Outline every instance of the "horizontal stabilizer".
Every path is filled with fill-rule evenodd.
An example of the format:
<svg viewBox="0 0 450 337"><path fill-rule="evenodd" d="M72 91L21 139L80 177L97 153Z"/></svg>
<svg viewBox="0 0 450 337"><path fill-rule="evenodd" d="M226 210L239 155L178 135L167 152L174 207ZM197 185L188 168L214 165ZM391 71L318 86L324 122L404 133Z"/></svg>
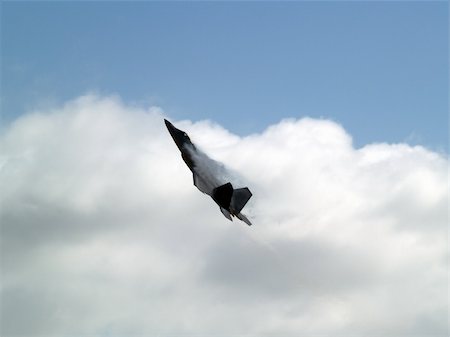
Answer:
<svg viewBox="0 0 450 337"><path fill-rule="evenodd" d="M220 207L220 209L224 216L231 221L233 221L229 211L225 209L222 207Z"/></svg>
<svg viewBox="0 0 450 337"><path fill-rule="evenodd" d="M244 214L240 213L236 215L238 219L242 220L244 222L249 226L253 225L252 224Z"/></svg>

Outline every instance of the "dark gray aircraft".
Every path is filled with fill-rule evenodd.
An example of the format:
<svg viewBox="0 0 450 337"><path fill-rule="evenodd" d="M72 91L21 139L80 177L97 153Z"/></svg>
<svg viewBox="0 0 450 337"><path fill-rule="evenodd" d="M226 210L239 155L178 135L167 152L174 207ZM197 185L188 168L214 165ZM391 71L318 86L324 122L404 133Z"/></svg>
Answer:
<svg viewBox="0 0 450 337"><path fill-rule="evenodd" d="M234 216L243 221L250 226L251 222L247 218L241 211L251 197L253 195L247 187L234 189L231 183L226 180L225 170L224 166L208 157L208 156L196 148L196 147L191 141L188 135L183 131L178 129L165 119L166 126L173 139L181 152L181 156L193 174L194 185L202 192L209 195L219 206L221 211L225 217L232 221L232 217Z"/></svg>

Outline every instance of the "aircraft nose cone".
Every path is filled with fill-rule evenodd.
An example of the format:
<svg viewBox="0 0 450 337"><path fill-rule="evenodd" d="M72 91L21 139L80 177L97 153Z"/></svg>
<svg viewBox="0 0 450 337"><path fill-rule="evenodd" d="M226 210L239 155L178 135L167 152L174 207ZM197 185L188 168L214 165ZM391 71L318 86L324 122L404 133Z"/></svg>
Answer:
<svg viewBox="0 0 450 337"><path fill-rule="evenodd" d="M180 130L175 127L174 127L172 123L165 119L164 120L167 128L169 132L179 149L181 150L181 148L186 142L189 139L184 132L185 131Z"/></svg>
<svg viewBox="0 0 450 337"><path fill-rule="evenodd" d="M172 135L174 131L175 129L176 131L176 129L171 122L170 122L166 119L164 119L165 124L168 130Z"/></svg>

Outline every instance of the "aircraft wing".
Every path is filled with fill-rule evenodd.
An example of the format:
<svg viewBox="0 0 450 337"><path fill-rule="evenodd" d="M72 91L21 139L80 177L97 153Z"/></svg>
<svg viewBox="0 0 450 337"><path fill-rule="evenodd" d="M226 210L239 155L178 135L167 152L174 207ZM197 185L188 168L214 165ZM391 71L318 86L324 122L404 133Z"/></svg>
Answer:
<svg viewBox="0 0 450 337"><path fill-rule="evenodd" d="M204 179L203 179L198 175L194 172L193 175L193 182L196 187L202 192L206 194L211 195L212 191L212 188L206 183Z"/></svg>

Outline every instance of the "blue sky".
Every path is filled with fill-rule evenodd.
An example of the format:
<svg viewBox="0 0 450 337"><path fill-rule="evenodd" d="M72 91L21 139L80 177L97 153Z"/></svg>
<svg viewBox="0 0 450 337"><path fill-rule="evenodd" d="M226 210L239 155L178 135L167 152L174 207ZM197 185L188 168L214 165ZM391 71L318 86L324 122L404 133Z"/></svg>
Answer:
<svg viewBox="0 0 450 337"><path fill-rule="evenodd" d="M233 132L242 135L258 132L283 118L308 116L318 118L329 118L342 124L353 137L355 146L359 147L372 142L409 142L448 152L448 4L444 2L224 2L170 2L85 2L81 3L25 2L2 2L2 75L2 120L5 125L30 109L60 103L91 91L106 95L117 94L127 103L141 105L159 104L172 119L211 119Z"/></svg>

